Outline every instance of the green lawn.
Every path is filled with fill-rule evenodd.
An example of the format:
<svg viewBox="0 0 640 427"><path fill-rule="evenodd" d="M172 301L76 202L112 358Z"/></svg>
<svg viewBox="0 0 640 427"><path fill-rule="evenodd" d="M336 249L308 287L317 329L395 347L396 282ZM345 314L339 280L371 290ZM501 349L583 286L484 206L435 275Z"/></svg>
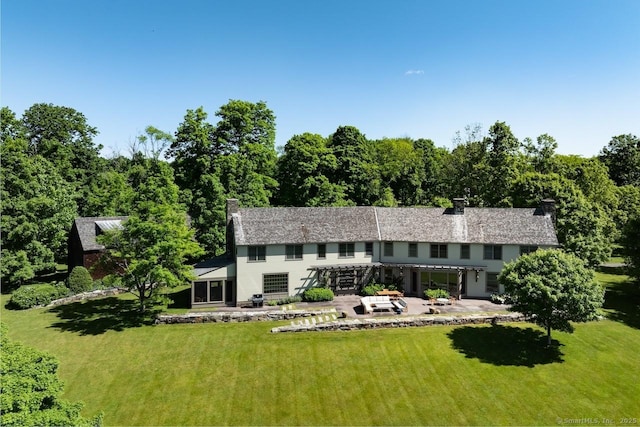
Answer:
<svg viewBox="0 0 640 427"><path fill-rule="evenodd" d="M544 349L544 331L528 324L470 327L434 327L353 332L270 334L273 323L175 325L153 326L128 314L133 302L126 298L110 298L53 309L11 311L4 308L8 296L2 295L2 319L9 327L10 337L56 355L61 362L60 375L65 381L65 398L84 401L86 417L104 410L106 425L267 425L549 425L581 418L620 420L625 417L640 417L640 358L640 325L638 321L638 294L623 275L599 274L599 279L612 289L605 308L612 320L577 325L575 334L552 333L559 346Z"/></svg>

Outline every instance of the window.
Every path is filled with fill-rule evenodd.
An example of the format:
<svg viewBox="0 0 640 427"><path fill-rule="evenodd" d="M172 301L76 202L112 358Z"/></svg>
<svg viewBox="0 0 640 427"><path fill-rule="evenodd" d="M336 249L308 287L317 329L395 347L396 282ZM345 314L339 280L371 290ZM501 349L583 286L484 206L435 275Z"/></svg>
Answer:
<svg viewBox="0 0 640 427"><path fill-rule="evenodd" d="M538 246L524 245L522 246L520 246L520 255L528 254L534 252L538 249Z"/></svg>
<svg viewBox="0 0 640 427"><path fill-rule="evenodd" d="M486 276L486 292L489 293L498 293L499 291L498 277L498 273L490 273L488 272Z"/></svg>
<svg viewBox="0 0 640 427"><path fill-rule="evenodd" d="M289 260L301 260L303 257L302 253L303 247L302 245L286 245L286 259Z"/></svg>
<svg viewBox="0 0 640 427"><path fill-rule="evenodd" d="M194 282L194 294L193 298L195 303L220 302L223 300L223 280L208 281L210 282L204 281Z"/></svg>
<svg viewBox="0 0 640 427"><path fill-rule="evenodd" d="M460 247L460 259L470 259L470 245L466 244L462 244Z"/></svg>
<svg viewBox="0 0 640 427"><path fill-rule="evenodd" d="M502 258L502 246L500 245L484 245L484 259L487 260L501 260Z"/></svg>
<svg viewBox="0 0 640 427"><path fill-rule="evenodd" d="M365 245L365 255L368 256L373 256L373 242L366 242Z"/></svg>
<svg viewBox="0 0 640 427"><path fill-rule="evenodd" d="M447 258L448 256L448 248L446 244L431 244L430 247L430 257L433 258Z"/></svg>
<svg viewBox="0 0 640 427"><path fill-rule="evenodd" d="M217 302L222 301L223 296L223 292L222 281L210 281L209 284L209 301L212 302Z"/></svg>
<svg viewBox="0 0 640 427"><path fill-rule="evenodd" d="M263 275L263 293L265 294L284 293L288 294L288 276L287 272L282 274L267 274Z"/></svg>
<svg viewBox="0 0 640 427"><path fill-rule="evenodd" d="M342 258L350 258L354 257L354 251L355 253L354 247L354 243L340 243L339 246L339 257Z"/></svg>
<svg viewBox="0 0 640 427"><path fill-rule="evenodd" d="M419 257L418 256L418 247L417 243L409 243L408 250L408 257L415 258Z"/></svg>
<svg viewBox="0 0 640 427"><path fill-rule="evenodd" d="M207 300L207 282L201 281L203 282L195 282L194 285L194 302L198 303L199 302L206 302Z"/></svg>
<svg viewBox="0 0 640 427"><path fill-rule="evenodd" d="M393 242L385 242L384 245L384 256L387 256L392 257L393 255Z"/></svg>
<svg viewBox="0 0 640 427"><path fill-rule="evenodd" d="M248 249L248 257L249 261L265 261L266 259L266 247L264 246L249 246Z"/></svg>
<svg viewBox="0 0 640 427"><path fill-rule="evenodd" d="M320 259L326 259L326 244L318 244L317 249L317 258Z"/></svg>

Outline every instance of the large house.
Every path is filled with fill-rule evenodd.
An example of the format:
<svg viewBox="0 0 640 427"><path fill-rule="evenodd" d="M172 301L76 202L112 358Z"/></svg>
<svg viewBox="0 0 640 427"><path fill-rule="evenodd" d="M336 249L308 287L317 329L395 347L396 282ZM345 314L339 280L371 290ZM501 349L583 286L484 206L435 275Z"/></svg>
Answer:
<svg viewBox="0 0 640 427"><path fill-rule="evenodd" d="M465 208L464 199L454 199L454 208L309 207L240 208L236 199L227 202L227 250L225 255L196 265L191 298L192 306L238 305L250 300L254 294L263 294L266 299L276 299L299 294L314 286L328 286L337 293L356 293L360 287L372 281L397 284L407 295L422 296L426 288L443 288L458 298L486 298L503 291L496 278L506 262L539 248L558 247L558 242L554 226L555 206L553 200L544 200L539 208Z"/></svg>

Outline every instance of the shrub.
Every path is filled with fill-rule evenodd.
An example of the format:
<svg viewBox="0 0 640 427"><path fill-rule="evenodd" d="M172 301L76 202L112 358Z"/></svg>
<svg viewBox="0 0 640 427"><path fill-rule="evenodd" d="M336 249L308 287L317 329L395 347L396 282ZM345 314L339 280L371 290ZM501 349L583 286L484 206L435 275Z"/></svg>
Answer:
<svg viewBox="0 0 640 427"><path fill-rule="evenodd" d="M302 301L302 297L300 296L289 296L284 298L276 300L269 300L265 303L269 306L276 306L289 304L296 303Z"/></svg>
<svg viewBox="0 0 640 427"><path fill-rule="evenodd" d="M385 288L384 285L375 283L371 283L371 284L364 286L361 292L362 297L363 296L372 296L376 294L376 292L383 290Z"/></svg>
<svg viewBox="0 0 640 427"><path fill-rule="evenodd" d="M303 300L308 302L331 301L335 298L332 290L327 288L312 288L304 292L303 296Z"/></svg>
<svg viewBox="0 0 640 427"><path fill-rule="evenodd" d="M43 306L48 304L53 300L67 296L70 291L61 283L56 285L46 284L22 286L13 293L10 301L10 305L19 309L26 309L38 306Z"/></svg>
<svg viewBox="0 0 640 427"><path fill-rule="evenodd" d="M74 295L76 294L92 290L93 286L93 280L89 272L85 267L81 266L75 266L71 272L67 280L68 287Z"/></svg>
<svg viewBox="0 0 640 427"><path fill-rule="evenodd" d="M450 296L449 292L443 289L429 289L424 292L426 298L430 299L443 298L447 298Z"/></svg>

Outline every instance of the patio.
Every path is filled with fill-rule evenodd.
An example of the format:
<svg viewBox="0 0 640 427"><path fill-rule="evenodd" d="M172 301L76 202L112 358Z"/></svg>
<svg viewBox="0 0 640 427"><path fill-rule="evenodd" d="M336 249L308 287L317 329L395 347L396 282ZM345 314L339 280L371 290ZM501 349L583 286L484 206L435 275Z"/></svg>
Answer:
<svg viewBox="0 0 640 427"><path fill-rule="evenodd" d="M454 304L448 305L431 305L428 300L422 298L412 297L402 297L409 307L400 315L390 312L375 312L374 316L392 316L415 315L427 314L431 308L435 308L441 313L453 314L456 313L475 313L498 312L507 312L508 306L496 304L489 300L479 299L468 299L456 300ZM337 311L346 313L348 317L371 317L373 314L365 314L361 305L361 296L355 295L336 296L330 304L334 306Z"/></svg>

